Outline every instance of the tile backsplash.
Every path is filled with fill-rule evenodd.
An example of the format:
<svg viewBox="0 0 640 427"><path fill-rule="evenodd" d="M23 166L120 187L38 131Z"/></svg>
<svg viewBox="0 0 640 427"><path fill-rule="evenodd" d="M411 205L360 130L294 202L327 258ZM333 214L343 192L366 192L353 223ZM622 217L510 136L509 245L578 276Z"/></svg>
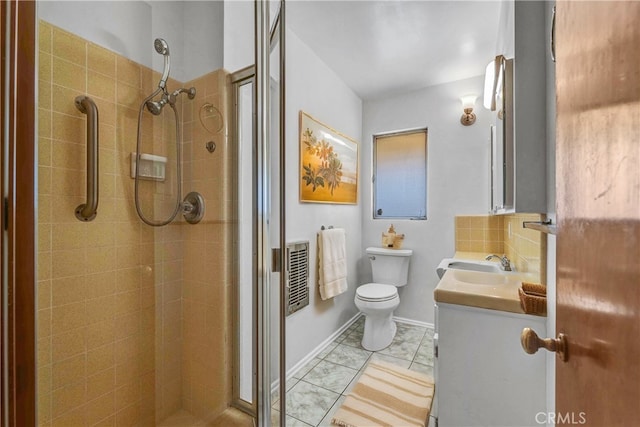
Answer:
<svg viewBox="0 0 640 427"><path fill-rule="evenodd" d="M544 219L544 214L511 214L498 216L481 215L477 216L455 216L455 223L456 252L480 252L488 254L493 253L507 256L518 271L537 274L541 283L546 283L546 235L537 231L523 228L522 223L526 221L540 221Z"/></svg>
<svg viewBox="0 0 640 427"><path fill-rule="evenodd" d="M504 252L503 231L503 216L456 216L455 222L456 251L476 252L499 253Z"/></svg>

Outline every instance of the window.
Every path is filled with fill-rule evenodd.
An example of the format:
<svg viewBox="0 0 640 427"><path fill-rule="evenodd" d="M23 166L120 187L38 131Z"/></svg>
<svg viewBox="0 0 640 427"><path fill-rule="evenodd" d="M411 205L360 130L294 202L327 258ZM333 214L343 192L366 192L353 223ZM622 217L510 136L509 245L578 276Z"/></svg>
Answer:
<svg viewBox="0 0 640 427"><path fill-rule="evenodd" d="M373 148L374 163L373 168L374 197L373 204L373 218L382 218L426 219L427 193L427 128L374 135Z"/></svg>

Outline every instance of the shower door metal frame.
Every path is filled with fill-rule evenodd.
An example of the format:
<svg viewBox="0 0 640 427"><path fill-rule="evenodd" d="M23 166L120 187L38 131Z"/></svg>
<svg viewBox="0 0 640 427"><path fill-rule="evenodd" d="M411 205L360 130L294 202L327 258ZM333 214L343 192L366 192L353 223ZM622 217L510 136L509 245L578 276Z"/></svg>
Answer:
<svg viewBox="0 0 640 427"><path fill-rule="evenodd" d="M274 253L286 246L285 193L285 86L285 0L280 0L278 14L270 28L269 1L255 0L255 65L256 133L257 163L256 173L258 194L256 198L257 208L256 212L257 264L257 385L257 418L259 426L271 426L271 355L269 351L271 332L270 316L271 304L269 293L271 286L271 265L283 272L285 265L285 258L281 256L273 263ZM280 193L279 202L279 247L274 252L270 246L269 218L271 195L269 191L271 178L269 165L270 141L269 134L270 112L270 54L273 46L279 42L280 81L279 92L279 161L281 166L278 187ZM286 347L284 289L286 283L284 274L279 274L279 284L279 377L278 381L280 392L279 406L281 427L286 426Z"/></svg>
<svg viewBox="0 0 640 427"><path fill-rule="evenodd" d="M252 257L252 287L254 291L251 304L254 315L254 323L252 327L252 340L254 349L252 356L252 381L253 385L252 402L247 402L240 397L240 382L239 361L241 356L240 351L240 313L239 306L244 302L240 300L240 293L239 272L235 274L234 304L236 308L234 312L233 327L234 344L233 355L233 367L232 402L234 406L255 417L257 412L257 390L255 386L255 378L257 358L256 351L257 338L256 334L255 315L257 307L257 302L255 296L255 290L257 286L257 261L254 256L257 243L256 237L257 233L256 220L251 224L253 240ZM239 107L240 101L239 92L241 87L248 84L255 84L255 66L252 65L231 74L233 123L233 139L235 143L235 162L238 168L241 163L238 156L240 142L239 135ZM252 207L252 216L256 218L256 210L257 190L256 186L252 184L252 199L255 203ZM256 148L256 131L255 120L252 124L251 136L253 155ZM255 172L258 163L255 155L252 158L251 170ZM255 91L253 91L252 102L252 111L256 111ZM235 236L239 245L238 230L236 230ZM244 226L238 220L237 227ZM238 249L236 244L236 255L240 255ZM234 206L238 208L239 199ZM237 269L241 268L239 259ZM240 182L236 181L234 185L238 186ZM236 174L242 173L237 169ZM238 214L233 216L238 219Z"/></svg>
<svg viewBox="0 0 640 427"><path fill-rule="evenodd" d="M285 0L280 0L280 7L271 34L270 43L272 47L276 42L275 34L277 34L277 40L279 48L279 99L279 163L280 167L279 180L280 205L279 244L280 261L279 272L279 306L280 310L279 315L279 354L280 414L279 420L280 427L286 427L286 381L287 377L286 362L286 319L287 315L286 294L287 278L285 274L287 262L285 254L286 242L286 169L286 86L285 82L286 72L285 62L286 44L286 5Z"/></svg>
<svg viewBox="0 0 640 427"><path fill-rule="evenodd" d="M269 352L270 334L269 314L270 310L269 289L270 277L268 244L269 246L268 203L269 198L268 185L268 163L265 156L268 151L269 97L269 45L268 41L269 21L268 1L255 0L255 59L256 75L254 88L255 92L256 106L255 115L257 160L256 169L256 223L257 283L256 289L257 305L256 315L257 321L257 385L257 418L258 426L265 426L270 424L270 408L271 404L270 387L270 356Z"/></svg>

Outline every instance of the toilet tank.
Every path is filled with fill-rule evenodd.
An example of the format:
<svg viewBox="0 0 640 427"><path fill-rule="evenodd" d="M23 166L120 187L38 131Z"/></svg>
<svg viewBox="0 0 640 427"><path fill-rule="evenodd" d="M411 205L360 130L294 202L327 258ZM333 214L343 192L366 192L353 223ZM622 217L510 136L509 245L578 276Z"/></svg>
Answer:
<svg viewBox="0 0 640 427"><path fill-rule="evenodd" d="M368 247L366 252L372 266L373 282L377 283L394 285L398 287L405 286L408 280L408 273L409 261L413 251L409 249L392 249L373 247Z"/></svg>

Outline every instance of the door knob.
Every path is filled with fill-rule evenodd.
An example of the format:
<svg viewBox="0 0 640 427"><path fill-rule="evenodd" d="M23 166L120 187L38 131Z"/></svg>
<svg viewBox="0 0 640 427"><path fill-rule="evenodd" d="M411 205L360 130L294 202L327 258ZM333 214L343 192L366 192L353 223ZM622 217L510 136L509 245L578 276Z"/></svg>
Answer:
<svg viewBox="0 0 640 427"><path fill-rule="evenodd" d="M522 347L526 353L531 354L536 353L538 349L542 347L549 351L556 352L560 359L564 362L568 361L567 344L567 340L564 334L560 333L556 339L550 338L543 339L539 338L535 331L530 328L524 328L521 335L521 343Z"/></svg>

